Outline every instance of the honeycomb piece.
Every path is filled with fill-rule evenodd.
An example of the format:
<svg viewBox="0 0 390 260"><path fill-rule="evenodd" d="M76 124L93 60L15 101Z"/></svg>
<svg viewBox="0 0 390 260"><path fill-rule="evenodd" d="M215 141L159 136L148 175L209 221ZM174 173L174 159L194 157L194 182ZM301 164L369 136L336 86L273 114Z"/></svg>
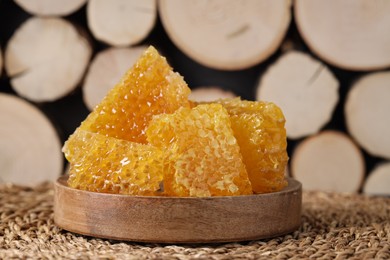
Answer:
<svg viewBox="0 0 390 260"><path fill-rule="evenodd" d="M207 105L200 105L192 109L186 108L181 108L171 115L160 115L153 118L146 132L147 140L153 145L167 152L169 165L164 177L164 194L170 196L195 196L200 197L251 194L252 190L242 159L239 146L231 128L229 116L224 108L219 104L211 104Z"/></svg>
<svg viewBox="0 0 390 260"><path fill-rule="evenodd" d="M82 130L78 130L68 139L63 148L66 157L71 164L70 175L68 182L69 186L74 188L97 192L126 194L137 195L157 195L161 183L163 178L163 156L162 152L153 146L121 140Z"/></svg>
<svg viewBox="0 0 390 260"><path fill-rule="evenodd" d="M80 129L85 130L120 139L142 143L146 143L145 130L152 116L161 113L172 113L180 107L190 107L188 97L190 90L187 85L179 74L172 71L165 58L161 56L153 47L149 47L132 68L126 73L122 79L107 95L103 100L86 119L81 125Z"/></svg>
<svg viewBox="0 0 390 260"><path fill-rule="evenodd" d="M234 134L238 142L240 149L253 189L254 193L263 193L279 191L287 185L284 175L285 169L288 161L286 131L284 126L285 122L284 116L280 108L271 102L265 102L243 101L238 98L228 99L216 101L224 106L229 114Z"/></svg>

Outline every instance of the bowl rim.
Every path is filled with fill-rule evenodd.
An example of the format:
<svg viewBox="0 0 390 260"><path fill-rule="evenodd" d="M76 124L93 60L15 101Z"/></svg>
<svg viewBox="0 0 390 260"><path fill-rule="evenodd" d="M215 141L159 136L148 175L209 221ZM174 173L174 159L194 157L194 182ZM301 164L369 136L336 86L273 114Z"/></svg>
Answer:
<svg viewBox="0 0 390 260"><path fill-rule="evenodd" d="M55 185L67 189L76 191L81 193L98 195L104 197L112 197L131 198L148 199L171 200L197 200L201 199L206 200L232 200L250 198L262 196L260 197L272 197L277 196L288 193L293 191L302 189L302 183L295 179L291 177L285 177L288 183L286 187L279 191L273 192L252 194L246 195L222 196L195 197L189 196L185 196L181 197L177 196L157 196L135 195L120 194L110 193L106 193L93 191L89 191L75 188L68 186L67 181L70 176L66 174L61 176L56 180Z"/></svg>

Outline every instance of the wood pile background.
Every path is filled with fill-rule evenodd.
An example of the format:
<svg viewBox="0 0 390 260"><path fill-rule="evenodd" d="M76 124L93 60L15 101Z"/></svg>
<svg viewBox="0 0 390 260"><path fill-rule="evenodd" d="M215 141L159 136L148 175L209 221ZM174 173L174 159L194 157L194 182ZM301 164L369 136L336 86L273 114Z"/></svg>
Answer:
<svg viewBox="0 0 390 260"><path fill-rule="evenodd" d="M390 15L390 1L358 0L354 1L302 0L291 1L243 0L184 1L178 0L110 0L1 0L0 7L0 182L13 182L25 185L34 184L44 180L53 180L65 171L66 165L60 150L61 145L105 94L131 65L148 45L154 45L184 78L193 91L192 97L201 101L217 97L240 96L244 99L273 101L281 107L286 115L290 164L288 173L302 182L305 189L390 195Z"/></svg>

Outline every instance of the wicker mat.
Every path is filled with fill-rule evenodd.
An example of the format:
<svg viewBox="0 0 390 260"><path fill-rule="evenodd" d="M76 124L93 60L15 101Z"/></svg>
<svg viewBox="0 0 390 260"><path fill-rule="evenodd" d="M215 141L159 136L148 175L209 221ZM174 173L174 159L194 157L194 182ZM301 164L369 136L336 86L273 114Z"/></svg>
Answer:
<svg viewBox="0 0 390 260"><path fill-rule="evenodd" d="M358 195L332 194L315 192L304 193L302 225L299 230L291 234L271 239L241 243L198 245L166 245L131 243L92 238L74 234L60 229L53 222L53 190L51 185L45 184L32 188L25 188L9 185L0 185L0 259L23 258L56 259L60 258L75 259L213 259L298 259L306 258L327 259L342 259L346 258L359 259L390 259L390 198L368 197Z"/></svg>

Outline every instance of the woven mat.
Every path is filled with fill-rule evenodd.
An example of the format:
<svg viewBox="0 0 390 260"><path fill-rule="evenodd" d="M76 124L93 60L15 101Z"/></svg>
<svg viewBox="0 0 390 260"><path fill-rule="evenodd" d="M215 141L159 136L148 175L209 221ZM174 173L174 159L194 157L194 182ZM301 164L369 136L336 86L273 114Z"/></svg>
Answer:
<svg viewBox="0 0 390 260"><path fill-rule="evenodd" d="M26 188L9 185L0 185L0 259L23 258L56 259L60 258L75 259L213 259L298 259L306 258L327 259L342 259L346 258L359 259L390 259L390 198L368 197L357 195L334 194L314 192L303 194L303 208L302 225L300 229L291 234L271 239L241 243L201 245L166 245L131 243L92 238L71 233L56 227L53 221L53 190L51 184L44 184L33 188Z"/></svg>

